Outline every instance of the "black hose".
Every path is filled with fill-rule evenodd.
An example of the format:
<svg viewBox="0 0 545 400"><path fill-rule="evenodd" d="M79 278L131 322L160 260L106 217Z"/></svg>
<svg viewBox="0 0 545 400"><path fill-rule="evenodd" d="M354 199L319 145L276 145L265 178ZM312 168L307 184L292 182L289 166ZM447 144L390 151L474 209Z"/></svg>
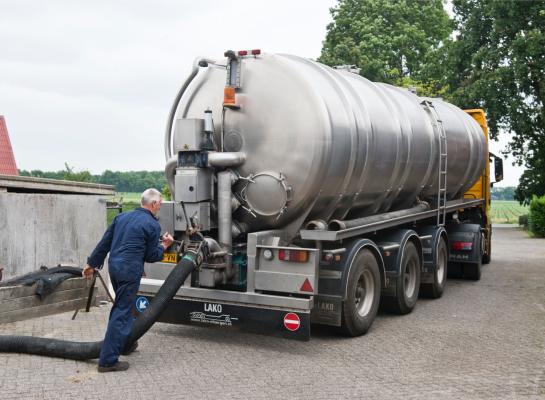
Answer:
<svg viewBox="0 0 545 400"><path fill-rule="evenodd" d="M77 360L95 359L99 357L102 341L96 342L80 342L28 336L1 335L0 340L0 352L9 353L22 353ZM154 323L158 319L178 290L197 265L196 260L196 254L187 252L181 259L170 273L147 309L136 319L130 336L126 344L126 349L147 332Z"/></svg>

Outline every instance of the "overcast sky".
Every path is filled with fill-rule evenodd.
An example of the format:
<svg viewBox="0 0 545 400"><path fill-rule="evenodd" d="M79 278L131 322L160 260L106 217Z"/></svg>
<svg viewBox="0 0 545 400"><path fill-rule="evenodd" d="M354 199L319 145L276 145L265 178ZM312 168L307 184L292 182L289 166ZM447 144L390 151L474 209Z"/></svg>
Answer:
<svg viewBox="0 0 545 400"><path fill-rule="evenodd" d="M163 170L163 135L167 114L177 90L190 71L193 60L198 56L221 57L226 49L244 49L259 48L266 52L289 53L311 58L319 56L327 25L332 20L328 9L335 4L336 0L284 0L266 1L246 0L226 1L200 0L144 1L140 0L46 1L0 0L0 114L5 116L19 169L61 170L65 162L79 170L87 169L96 174L106 170ZM518 174L507 168L508 184L517 184Z"/></svg>

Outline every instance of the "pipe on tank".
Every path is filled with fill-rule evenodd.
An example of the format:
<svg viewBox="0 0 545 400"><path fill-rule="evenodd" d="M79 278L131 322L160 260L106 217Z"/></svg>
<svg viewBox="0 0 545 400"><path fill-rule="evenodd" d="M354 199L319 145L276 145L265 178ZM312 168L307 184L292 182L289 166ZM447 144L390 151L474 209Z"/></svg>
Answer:
<svg viewBox="0 0 545 400"><path fill-rule="evenodd" d="M218 238L220 245L228 251L227 264L231 265L232 241L232 185L236 182L237 178L235 174L230 170L226 170L218 173Z"/></svg>
<svg viewBox="0 0 545 400"><path fill-rule="evenodd" d="M208 165L212 167L233 167L238 166L244 163L246 159L246 154L242 152L208 152Z"/></svg>
<svg viewBox="0 0 545 400"><path fill-rule="evenodd" d="M171 157L167 162L165 166L165 177L170 190L171 196L171 200L175 202L175 185L174 181L175 173L177 167L178 161L177 157Z"/></svg>
<svg viewBox="0 0 545 400"><path fill-rule="evenodd" d="M324 220L318 219L319 220L315 220L309 221L306 225L306 229L309 230L319 230L324 231L322 230L327 230L328 226L326 222Z"/></svg>
<svg viewBox="0 0 545 400"><path fill-rule="evenodd" d="M198 72L200 67L207 67L209 63L214 65L215 60L210 59L202 57L197 57L194 61L191 73L188 77L184 82L182 86L178 92L174 101L171 107L167 121L167 126L166 126L164 142L165 150L165 160L168 161L172 156L171 146L172 130L174 119L178 105L184 93L193 79L194 79Z"/></svg>
<svg viewBox="0 0 545 400"><path fill-rule="evenodd" d="M351 228L385 220L390 219L401 217L420 212L428 211L430 209L430 205L426 202L421 202L416 206L408 209L380 214L356 219L348 220L334 220L330 221L328 226L330 231L337 231Z"/></svg>

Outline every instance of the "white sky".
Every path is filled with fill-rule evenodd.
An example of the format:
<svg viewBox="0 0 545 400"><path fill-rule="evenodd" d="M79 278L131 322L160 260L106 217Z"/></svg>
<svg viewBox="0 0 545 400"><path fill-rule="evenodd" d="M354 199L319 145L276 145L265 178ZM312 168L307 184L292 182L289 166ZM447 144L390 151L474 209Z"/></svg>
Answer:
<svg viewBox="0 0 545 400"><path fill-rule="evenodd" d="M106 170L163 170L163 135L167 114L177 90L189 72L194 58L198 56L221 57L226 49L244 49L259 48L267 52L289 53L311 58L319 56L327 25L331 20L329 8L336 4L336 0L277 0L273 1L167 0L154 1L132 0L54 1L0 0L0 114L5 116L19 169L61 170L66 162L78 170L87 169L96 174ZM516 185L520 171L514 174L506 162L504 185Z"/></svg>

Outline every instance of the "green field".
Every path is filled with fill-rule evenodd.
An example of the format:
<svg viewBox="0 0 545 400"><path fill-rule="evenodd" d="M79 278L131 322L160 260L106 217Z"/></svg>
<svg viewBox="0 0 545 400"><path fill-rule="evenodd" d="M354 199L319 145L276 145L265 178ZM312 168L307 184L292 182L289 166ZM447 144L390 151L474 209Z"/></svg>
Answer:
<svg viewBox="0 0 545 400"><path fill-rule="evenodd" d="M520 205L517 201L493 200L491 204L491 217L493 223L499 223L518 224L518 216L528 213L528 207Z"/></svg>
<svg viewBox="0 0 545 400"><path fill-rule="evenodd" d="M107 200L117 202L123 204L123 211L129 211L135 208L140 206L140 199L141 193L123 192L119 192ZM108 209L107 212L107 224L109 225L112 221L114 217L118 214L118 210L114 209Z"/></svg>
<svg viewBox="0 0 545 400"><path fill-rule="evenodd" d="M133 202L140 203L140 199L141 193L129 192L117 192L115 196L113 196L112 200L120 202L122 198L123 203Z"/></svg>

